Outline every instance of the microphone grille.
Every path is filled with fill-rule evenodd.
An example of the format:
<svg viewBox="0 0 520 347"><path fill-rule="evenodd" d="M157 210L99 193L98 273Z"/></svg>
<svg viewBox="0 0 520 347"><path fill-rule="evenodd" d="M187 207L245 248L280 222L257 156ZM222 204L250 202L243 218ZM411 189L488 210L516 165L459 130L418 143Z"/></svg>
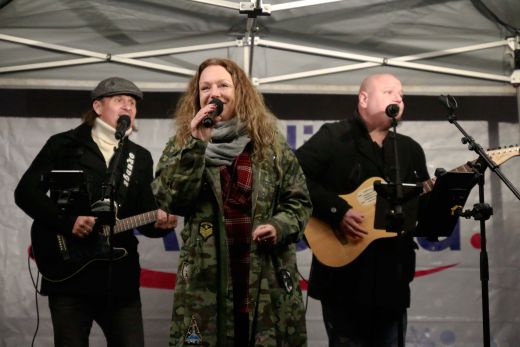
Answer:
<svg viewBox="0 0 520 347"><path fill-rule="evenodd" d="M385 112L388 117L389 117L393 118L397 116L399 112L400 108L399 105L395 104L390 104L386 107Z"/></svg>
<svg viewBox="0 0 520 347"><path fill-rule="evenodd" d="M216 106L216 110L215 115L220 115L222 113L223 109L224 106L222 101L221 100L217 98L213 98L210 102L210 104L215 104Z"/></svg>
<svg viewBox="0 0 520 347"><path fill-rule="evenodd" d="M123 124L121 123L128 125L130 124L131 120L130 121L130 116L126 115L120 115L117 120L117 124Z"/></svg>

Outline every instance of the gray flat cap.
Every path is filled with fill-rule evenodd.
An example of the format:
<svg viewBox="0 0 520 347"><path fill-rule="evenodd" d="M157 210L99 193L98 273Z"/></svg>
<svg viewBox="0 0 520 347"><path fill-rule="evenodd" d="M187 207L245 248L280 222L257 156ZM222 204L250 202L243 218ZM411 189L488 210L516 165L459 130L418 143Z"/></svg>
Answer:
<svg viewBox="0 0 520 347"><path fill-rule="evenodd" d="M129 95L134 97L138 100L143 99L143 94L141 90L132 82L128 80L118 77L110 77L100 82L96 87L91 93L91 99L94 100L107 96L120 95Z"/></svg>

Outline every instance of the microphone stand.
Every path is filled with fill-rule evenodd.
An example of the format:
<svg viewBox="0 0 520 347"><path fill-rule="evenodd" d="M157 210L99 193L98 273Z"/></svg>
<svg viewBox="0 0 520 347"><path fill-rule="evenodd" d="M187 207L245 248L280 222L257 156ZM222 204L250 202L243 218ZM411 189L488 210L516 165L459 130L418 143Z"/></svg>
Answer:
<svg viewBox="0 0 520 347"><path fill-rule="evenodd" d="M123 136L119 141L118 145L114 149L114 154L111 163L111 167L110 174L107 185L104 188L103 198L102 201L98 202L92 210L96 212L96 216L99 218L100 224L109 226L108 245L108 265L107 288L107 294L106 298L107 302L107 310L110 314L112 310L112 276L114 253L113 238L116 219L115 202L117 172L121 159L123 150L127 137ZM111 342L112 328L112 322L109 318L108 323L108 329L107 340ZM108 199L108 207L106 202Z"/></svg>
<svg viewBox="0 0 520 347"><path fill-rule="evenodd" d="M481 253L480 254L480 272L482 296L483 333L484 347L490 347L490 328L489 305L489 269L487 249L486 231L485 222L493 213L492 207L484 201L484 170L488 167L496 174L520 201L520 193L505 176L494 162L489 157L483 149L460 125L457 121L455 111L458 106L455 98L449 95L445 96L441 95L440 100L447 108L449 112L447 117L449 122L455 125L458 130L463 134L461 141L464 144L468 144L468 149L477 153L478 159L474 167L478 174L479 198L479 203L474 205L473 210L467 210L463 212L459 211L459 215L468 219L472 217L480 222Z"/></svg>
<svg viewBox="0 0 520 347"><path fill-rule="evenodd" d="M448 121L456 126L459 131L463 134L461 141L464 144L468 144L468 149L473 151L477 153L480 162L483 162L485 167L489 167L503 182L520 201L520 193L513 185L505 175L503 174L498 165L495 164L489 157L480 145L470 136L468 134L460 125L457 121L457 118L454 113L458 106L455 98L450 95L445 96L441 96L441 102L448 108L449 112L448 116Z"/></svg>
<svg viewBox="0 0 520 347"><path fill-rule="evenodd" d="M401 179L397 142L397 134L396 129L398 122L396 118L398 112L394 115L387 111L387 115L392 118L391 125L393 132L393 141L395 173L394 182L389 182L385 184L379 181L374 183L374 188L378 195L390 202L391 206L389 211L387 211L387 224L386 222L387 231L393 231L397 232L397 245L396 252L398 260L400 252L402 232L404 225L405 214L403 210L403 203L412 198L419 195L423 187L416 184L411 184L403 183ZM399 311L397 317L398 327L398 347L404 347L405 340L404 331L404 311ZM399 261L398 276L398 283L404 283L403 272L403 264ZM415 189L405 195L403 189L403 185L413 186Z"/></svg>

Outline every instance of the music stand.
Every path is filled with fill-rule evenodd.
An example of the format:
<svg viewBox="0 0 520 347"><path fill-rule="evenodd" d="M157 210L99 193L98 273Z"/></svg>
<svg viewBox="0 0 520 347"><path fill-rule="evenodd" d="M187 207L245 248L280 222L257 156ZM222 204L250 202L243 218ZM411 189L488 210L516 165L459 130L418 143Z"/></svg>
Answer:
<svg viewBox="0 0 520 347"><path fill-rule="evenodd" d="M451 235L457 222L471 190L478 183L478 173L472 172L443 172L437 175L438 169L436 173L437 179L429 197L418 219L418 223L413 236L425 237L429 240L436 241L438 237L446 237Z"/></svg>
<svg viewBox="0 0 520 347"><path fill-rule="evenodd" d="M423 188L421 184L401 183L399 176L399 170L396 169L396 182L389 182L377 181L373 183L374 189L377 193L375 217L373 227L386 230L388 232L396 232L398 238L403 235L402 231L414 226L409 224L410 221L414 221L417 214L417 207L418 197ZM398 347L404 347L405 341L403 320L398 316L397 334L398 338ZM402 281L402 274L398 274L398 281ZM401 253L400 250L396 249L397 254ZM398 167L396 158L396 168ZM397 159L397 150L395 156ZM397 147L394 141L395 148Z"/></svg>
<svg viewBox="0 0 520 347"><path fill-rule="evenodd" d="M86 183L86 176L82 170L53 170L44 176L49 186L50 193L50 197L58 206L62 215L70 215L83 213L87 213L90 211L89 204L89 200Z"/></svg>
<svg viewBox="0 0 520 347"><path fill-rule="evenodd" d="M392 197L395 196L395 184L377 180L374 184L374 189L377 193L376 206L374 222L374 228L386 230L392 232L398 232L411 230L415 227L415 223L417 219L418 201L418 197L422 191L422 184L401 183L403 195L401 202L402 206L402 215L397 215L392 205Z"/></svg>

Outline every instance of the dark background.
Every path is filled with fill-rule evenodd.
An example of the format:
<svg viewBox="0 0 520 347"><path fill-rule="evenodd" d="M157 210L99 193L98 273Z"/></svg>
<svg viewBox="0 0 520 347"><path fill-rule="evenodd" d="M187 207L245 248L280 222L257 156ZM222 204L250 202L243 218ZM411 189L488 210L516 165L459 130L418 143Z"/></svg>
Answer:
<svg viewBox="0 0 520 347"><path fill-rule="evenodd" d="M0 117L46 117L69 118L79 117L91 107L90 91L62 90L18 89L0 89ZM280 119L291 120L332 120L341 119L351 115L357 103L357 95L317 94L277 94L263 93L267 105ZM516 123L518 122L517 104L515 96L456 96L459 107L455 114L459 120L481 120ZM404 117L409 120L425 120L434 121L446 119L447 111L436 96L424 96L410 95L405 97L406 108ZM138 118L170 118L181 93L165 92L145 92L144 100L138 104Z"/></svg>

